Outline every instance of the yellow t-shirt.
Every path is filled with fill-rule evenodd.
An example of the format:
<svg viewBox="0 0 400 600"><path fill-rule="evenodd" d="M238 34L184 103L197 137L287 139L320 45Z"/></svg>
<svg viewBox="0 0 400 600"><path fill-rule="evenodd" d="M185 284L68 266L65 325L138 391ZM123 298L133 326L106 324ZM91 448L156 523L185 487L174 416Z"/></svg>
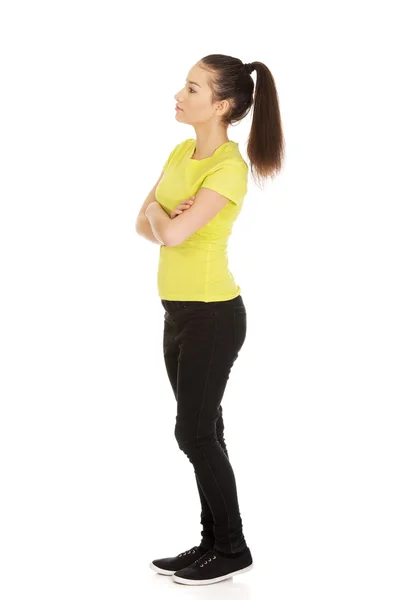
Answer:
<svg viewBox="0 0 400 600"><path fill-rule="evenodd" d="M178 245L172 247L160 246L159 261L157 279L159 297L166 300L195 301L212 302L232 299L241 294L241 288L236 283L228 267L227 247L233 224L240 213L247 190L248 167L241 155L237 143L233 141L226 142L218 147L211 156L200 160L191 158L196 146L196 139L188 139L175 146L163 167L164 174L156 189L156 199L169 215L181 202L196 194L200 187L205 187L211 189L230 199L229 203L207 224Z"/></svg>

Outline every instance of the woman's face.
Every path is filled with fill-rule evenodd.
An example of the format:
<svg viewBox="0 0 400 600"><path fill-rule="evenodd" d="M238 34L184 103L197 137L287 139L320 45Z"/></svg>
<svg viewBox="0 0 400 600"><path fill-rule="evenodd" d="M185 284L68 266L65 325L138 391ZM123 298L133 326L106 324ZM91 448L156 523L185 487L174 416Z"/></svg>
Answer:
<svg viewBox="0 0 400 600"><path fill-rule="evenodd" d="M215 112L214 107L211 101L212 92L207 82L209 73L196 64L189 71L184 87L174 96L178 106L181 110L176 110L176 118L181 122L193 125L204 123L215 117Z"/></svg>

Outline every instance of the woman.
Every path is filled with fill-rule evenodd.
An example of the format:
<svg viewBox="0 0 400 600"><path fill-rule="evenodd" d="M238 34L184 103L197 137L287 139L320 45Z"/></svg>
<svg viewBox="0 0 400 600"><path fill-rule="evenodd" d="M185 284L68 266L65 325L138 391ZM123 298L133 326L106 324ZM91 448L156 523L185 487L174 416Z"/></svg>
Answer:
<svg viewBox="0 0 400 600"><path fill-rule="evenodd" d="M243 533L234 474L228 455L223 435L224 428L221 402L230 372L246 337L247 315L240 288L228 268L227 245L233 224L240 212L247 192L248 168L236 143L228 139L226 127L246 117L253 103L254 83L250 72L257 71L257 82L254 97L254 113L247 150L251 166L259 178L273 177L281 169L284 145L277 92L270 70L261 62L246 64L234 57L216 54L204 57L190 69L184 88L176 94L176 119L194 127L197 139L187 139L175 146L165 163L160 177L141 208L136 225L137 232L160 246L158 277L158 292L165 310L163 347L166 369L177 403L175 434L179 446L193 464L201 505L202 538L200 544L176 556L154 560L149 566L158 573L172 575L175 582L192 585L214 583L252 569L253 560Z"/></svg>

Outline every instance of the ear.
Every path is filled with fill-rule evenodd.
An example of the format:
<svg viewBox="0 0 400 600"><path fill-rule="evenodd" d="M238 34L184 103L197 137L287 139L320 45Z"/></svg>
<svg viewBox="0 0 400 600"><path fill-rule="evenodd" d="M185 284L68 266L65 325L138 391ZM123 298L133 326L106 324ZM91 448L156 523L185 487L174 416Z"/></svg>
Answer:
<svg viewBox="0 0 400 600"><path fill-rule="evenodd" d="M219 102L218 103L216 109L216 114L219 116L221 116L226 113L229 112L231 106L229 101L225 99Z"/></svg>

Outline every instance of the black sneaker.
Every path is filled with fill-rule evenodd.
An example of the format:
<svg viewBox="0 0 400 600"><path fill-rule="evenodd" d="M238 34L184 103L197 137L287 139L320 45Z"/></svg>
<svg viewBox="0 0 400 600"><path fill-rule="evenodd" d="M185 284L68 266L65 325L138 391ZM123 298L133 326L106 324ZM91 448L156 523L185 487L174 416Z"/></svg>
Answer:
<svg viewBox="0 0 400 600"><path fill-rule="evenodd" d="M253 568L253 562L251 553L248 547L241 554L233 558L228 558L221 555L213 548L207 551L202 557L198 559L191 565L176 572L172 575L172 580L177 583L189 585L205 585L219 582L237 575L245 573Z"/></svg>
<svg viewBox="0 0 400 600"><path fill-rule="evenodd" d="M178 570L189 566L197 559L204 555L208 550L202 546L194 546L194 547L174 557L161 558L153 560L150 564L150 568L156 572L163 575L173 575Z"/></svg>

